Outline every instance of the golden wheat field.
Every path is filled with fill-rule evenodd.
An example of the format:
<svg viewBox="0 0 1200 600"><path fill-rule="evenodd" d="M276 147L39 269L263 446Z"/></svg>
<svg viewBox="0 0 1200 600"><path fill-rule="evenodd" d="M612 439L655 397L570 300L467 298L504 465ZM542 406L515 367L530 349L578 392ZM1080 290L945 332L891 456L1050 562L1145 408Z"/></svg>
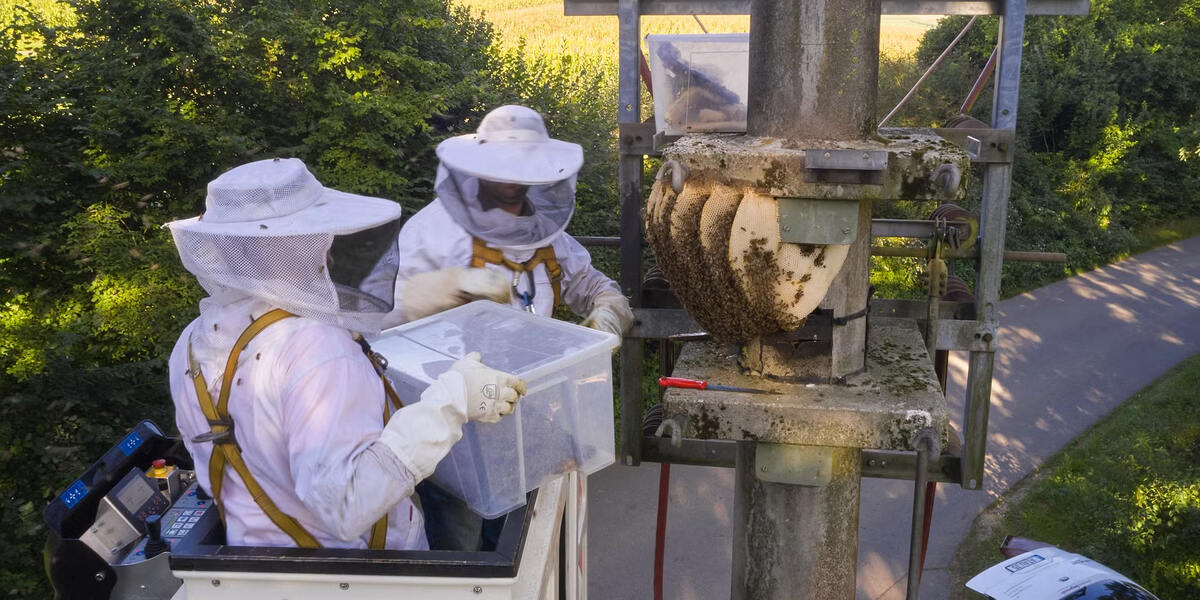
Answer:
<svg viewBox="0 0 1200 600"><path fill-rule="evenodd" d="M504 46L513 47L523 40L528 50L538 52L564 52L577 56L617 57L617 17L565 17L563 1L525 0L457 0L477 14L481 14L493 24ZM749 16L718 16L708 15L696 18L691 16L651 16L642 18L642 34L701 33L706 29L710 33L743 32L748 30ZM907 55L915 49L922 35L938 21L937 16L884 16L881 28L881 51L893 56Z"/></svg>

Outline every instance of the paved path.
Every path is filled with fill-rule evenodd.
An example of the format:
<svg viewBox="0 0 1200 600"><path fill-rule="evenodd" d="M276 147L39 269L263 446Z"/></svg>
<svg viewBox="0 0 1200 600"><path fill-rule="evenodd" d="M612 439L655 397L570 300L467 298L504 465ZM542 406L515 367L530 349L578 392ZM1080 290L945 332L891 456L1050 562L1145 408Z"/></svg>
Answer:
<svg viewBox="0 0 1200 600"><path fill-rule="evenodd" d="M1200 237L1193 238L1001 302L1000 350L993 389L985 492L966 492L955 486L939 485L921 598L932 600L958 597L959 590L949 590L948 565L976 515L1007 489L1124 400L1200 349ZM648 464L638 468L614 466L593 476L590 485L590 597L596 600L651 599L654 517L659 466ZM665 598L680 600L729 598L733 473L731 469L679 466L672 469L671 502L667 533ZM863 482L857 600L900 600L905 595L912 482L869 479ZM951 358L950 395L956 424L960 421L966 365L963 355Z"/></svg>

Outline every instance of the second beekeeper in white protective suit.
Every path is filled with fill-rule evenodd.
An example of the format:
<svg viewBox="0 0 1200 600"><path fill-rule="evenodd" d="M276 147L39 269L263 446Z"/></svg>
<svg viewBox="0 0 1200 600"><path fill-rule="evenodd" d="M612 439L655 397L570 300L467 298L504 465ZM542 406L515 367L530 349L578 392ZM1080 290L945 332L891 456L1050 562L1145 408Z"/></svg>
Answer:
<svg viewBox="0 0 1200 600"><path fill-rule="evenodd" d="M526 107L511 105L494 109L483 118L476 133L447 139L436 148L440 162L435 183L437 198L407 221L400 234L400 266L395 311L385 320L385 326L412 320L456 306L474 297L486 296L499 300L509 297L513 306L550 317L557 305L564 303L590 327L622 336L634 322L628 301L615 282L593 267L589 252L565 231L575 209L576 176L584 161L580 145L550 138L539 113Z"/></svg>
<svg viewBox="0 0 1200 600"><path fill-rule="evenodd" d="M430 474L460 436L467 419L493 423L510 412L525 386L518 378L482 366L476 353L458 361L417 399L395 397L379 359L360 336L378 333L382 316L391 310L398 255L399 204L386 200L347 194L323 187L298 159L277 159L247 164L228 171L209 184L204 216L169 223L183 264L210 295L201 302L200 316L186 327L169 359L170 381L178 428L194 460L198 482L218 500L230 545L416 549L428 548L421 513L410 499L417 483Z"/></svg>

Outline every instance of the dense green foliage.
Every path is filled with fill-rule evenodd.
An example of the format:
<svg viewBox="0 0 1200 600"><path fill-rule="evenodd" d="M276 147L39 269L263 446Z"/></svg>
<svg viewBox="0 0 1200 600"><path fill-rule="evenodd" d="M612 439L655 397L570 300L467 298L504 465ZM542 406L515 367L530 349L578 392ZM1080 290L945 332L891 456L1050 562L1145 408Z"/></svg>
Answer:
<svg viewBox="0 0 1200 600"><path fill-rule="evenodd" d="M976 531L969 538L956 572L963 579L1002 559L996 550L1006 533L1043 541L1088 556L1139 582L1164 600L1200 597L1200 405L1195 400L1195 391L1200 385L1200 356L1195 356L1113 412L1110 416L1041 468L1046 475L1036 480L1021 499L1005 509L1005 517L987 531Z"/></svg>
<svg viewBox="0 0 1200 600"><path fill-rule="evenodd" d="M1150 225L1200 214L1200 69L1200 4L1194 0L1093 0L1089 17L1031 17L1026 21L1018 125L1018 143L1008 224L1007 244L1012 249L1062 251L1069 256L1066 274L1088 269L1109 261L1135 247L1134 233ZM954 115L996 44L996 19L981 18L893 124L926 125L945 122ZM1005 266L1005 291L1010 292L1032 288L1065 275L1062 266L1018 264ZM916 64L929 65L966 24L966 17L945 19L927 34L916 54ZM988 122L991 108L989 87L971 112L974 117Z"/></svg>
<svg viewBox="0 0 1200 600"><path fill-rule="evenodd" d="M0 7L0 377L0 526L9 534L0 550L0 595L44 597L37 548L44 534L37 514L51 496L140 417L152 417L168 428L172 417L161 364L177 333L195 314L200 291L180 265L162 223L203 211L204 185L218 173L242 162L273 156L300 156L327 186L396 199L410 214L430 199L437 140L471 130L483 111L515 101L542 110L552 135L584 144L586 157L573 233L608 236L616 232L614 137L615 79L610 60L498 50L490 26L439 0L376 0L363 4L309 0L75 0L73 12L54 0L27 0L34 13L8 2ZM1197 0L1095 0L1089 18L1032 18L1028 21L1018 153L1009 220L1010 248L1068 251L1071 272L1103 262L1131 248L1131 230L1200 211L1196 182L1200 150ZM995 44L995 22L983 18L893 125L928 125L951 116ZM885 112L962 26L963 19L948 19L928 34L914 60L886 56L881 67L880 109ZM1006 270L1006 289L1027 288L1064 274L1062 267L1018 265ZM897 293L918 286L912 263L887 274ZM595 250L598 265L614 273L615 252ZM886 210L923 217L930 207L891 206ZM973 113L988 113L987 91Z"/></svg>
<svg viewBox="0 0 1200 600"><path fill-rule="evenodd" d="M181 267L162 223L202 212L205 184L222 171L243 162L274 156L299 156L330 187L397 199L409 215L430 199L437 141L472 129L485 110L518 101L544 111L551 134L583 143L589 166L581 175L578 225L599 233L614 233L613 184L606 177L613 137L602 71L567 58L525 62L518 53L495 51L490 26L439 0L379 0L364 4L315 1L83 0L74 4L74 19L62 17L60 4L38 2L46 19L6 5L8 27L0 37L0 363L0 528L8 532L0 549L0 596L46 597L38 552L45 534L39 516L48 499L138 420L150 416L168 428L174 423L162 363L180 330L196 313L201 290Z"/></svg>

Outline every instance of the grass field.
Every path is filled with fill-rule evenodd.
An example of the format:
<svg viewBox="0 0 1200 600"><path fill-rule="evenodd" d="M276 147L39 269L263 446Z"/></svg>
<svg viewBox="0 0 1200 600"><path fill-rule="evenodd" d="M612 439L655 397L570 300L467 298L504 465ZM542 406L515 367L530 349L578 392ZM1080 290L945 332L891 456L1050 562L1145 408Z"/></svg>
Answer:
<svg viewBox="0 0 1200 600"><path fill-rule="evenodd" d="M1186 361L1115 410L1109 417L1081 436L977 518L952 567L954 598L981 598L961 586L970 577L1003 558L997 550L1006 533L1043 541L1096 560L1135 580L1165 600L1200 598L1200 406L1195 399L1200 382L1200 354Z"/></svg>
<svg viewBox="0 0 1200 600"><path fill-rule="evenodd" d="M575 55L595 55L617 57L617 17L565 17L563 1L521 0L458 0L477 14L481 14L494 25L504 46L516 46L523 38L527 49L534 51L563 51ZM697 19L690 16L651 16L642 18L642 34L702 33L701 23L711 33L748 32L749 16L706 16ZM936 23L939 17L915 16L885 16L882 21L881 50L892 55L910 53L916 46L922 34Z"/></svg>

